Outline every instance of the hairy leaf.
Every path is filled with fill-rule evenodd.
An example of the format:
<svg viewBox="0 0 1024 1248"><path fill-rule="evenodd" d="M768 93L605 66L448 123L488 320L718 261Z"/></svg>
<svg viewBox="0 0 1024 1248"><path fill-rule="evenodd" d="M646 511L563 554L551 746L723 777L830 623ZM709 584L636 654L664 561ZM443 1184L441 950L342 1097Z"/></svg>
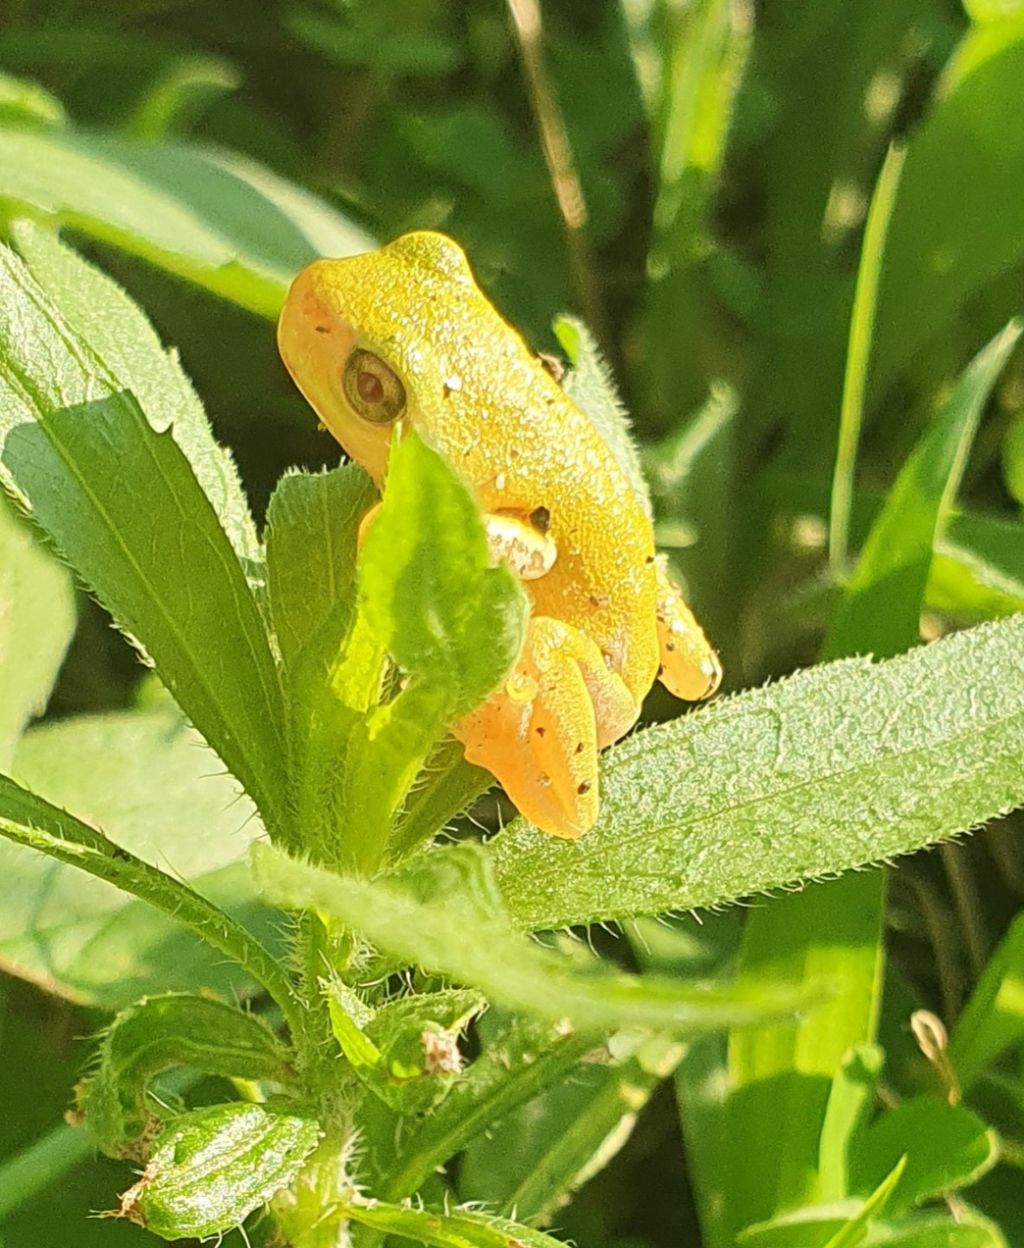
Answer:
<svg viewBox="0 0 1024 1248"><path fill-rule="evenodd" d="M58 307L71 329L89 345L120 387L133 393L151 426L159 433L168 430L185 455L240 558L253 561L261 557L254 524L231 454L215 442L205 412L175 353L164 348L148 319L128 295L111 279L57 240L54 234L27 220L15 223L14 238L35 279Z"/></svg>
<svg viewBox="0 0 1024 1248"><path fill-rule="evenodd" d="M207 1238L232 1229L294 1179L307 1156L315 1149L320 1133L316 1121L275 1112L256 1104L233 1103L203 1108L183 1115L163 1130L139 1183L123 1194L120 1214L164 1239Z"/></svg>
<svg viewBox="0 0 1024 1248"><path fill-rule="evenodd" d="M678 721L637 733L606 755L602 812L594 829L577 843L561 843L518 821L487 845L501 893L514 918L526 928L537 929L717 904L803 879L858 867L953 836L1024 802L1024 782L1018 762L1024 745L1024 615L964 632L880 665L864 659L842 660L712 705Z"/></svg>
<svg viewBox="0 0 1024 1248"><path fill-rule="evenodd" d="M0 864L7 887L0 915L0 965L73 1000L120 1009L145 992L211 989L227 994L247 992L268 973L278 985L285 975L238 920L242 919L271 936L273 917L254 899L251 880L237 860L260 829L247 802L232 804L232 784L227 776L210 774L215 762L196 734L172 714L153 712L86 717L32 730L23 741L16 760L16 775L53 799L50 803L0 776L0 837ZM66 814L54 802L80 809L112 839ZM257 956L243 973L225 957L247 964L246 948Z"/></svg>
<svg viewBox="0 0 1024 1248"><path fill-rule="evenodd" d="M0 463L5 483L122 626L141 643L183 709L253 797L272 828L279 824L283 802L283 714L280 688L266 633L242 568L184 455L170 435L154 432L135 401L47 299L13 254L5 250L0 259Z"/></svg>
<svg viewBox="0 0 1024 1248"><path fill-rule="evenodd" d="M147 998L119 1014L102 1036L96 1069L77 1090L78 1105L103 1151L113 1156L127 1156L152 1127L153 1109L146 1102L147 1085L156 1075L182 1063L204 1073L253 1080L268 1079L282 1083L289 1078L287 1054L268 1027L254 1017L211 998L179 993Z"/></svg>
<svg viewBox="0 0 1024 1248"><path fill-rule="evenodd" d="M285 666L292 669L304 658L312 677L324 681L329 663L335 659L355 606L356 535L359 520L369 510L375 495L371 480L357 465L348 464L323 474L289 473L279 482L269 503L266 534L268 589L275 630Z"/></svg>
<svg viewBox="0 0 1024 1248"><path fill-rule="evenodd" d="M622 974L574 963L526 939L509 925L489 875L489 862L478 846L470 844L424 854L392 879L369 880L332 874L291 860L266 845L253 846L253 862L266 894L290 908L313 908L333 916L384 952L472 987L512 1009L557 1021L568 1018L579 1029L656 1028L685 1033L788 1014L821 1000L821 989L792 994L786 985L709 986L679 984L671 980Z"/></svg>

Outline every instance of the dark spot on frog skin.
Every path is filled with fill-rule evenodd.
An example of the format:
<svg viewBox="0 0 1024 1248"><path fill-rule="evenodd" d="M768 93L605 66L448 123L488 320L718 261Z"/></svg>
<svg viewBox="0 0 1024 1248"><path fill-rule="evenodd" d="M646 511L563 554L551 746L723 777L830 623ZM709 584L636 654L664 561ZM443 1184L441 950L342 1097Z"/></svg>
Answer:
<svg viewBox="0 0 1024 1248"><path fill-rule="evenodd" d="M329 326L319 325L315 325L315 332L322 334L329 334L331 331Z"/></svg>
<svg viewBox="0 0 1024 1248"><path fill-rule="evenodd" d="M584 742L578 742L575 751L577 755L583 752L584 748Z"/></svg>
<svg viewBox="0 0 1024 1248"><path fill-rule="evenodd" d="M544 506L539 506L530 513L529 519L534 528L539 532L543 534L547 532L550 526L550 510Z"/></svg>
<svg viewBox="0 0 1024 1248"><path fill-rule="evenodd" d="M545 736L546 730L543 726L536 726L535 731L536 735L542 738Z"/></svg>
<svg viewBox="0 0 1024 1248"><path fill-rule="evenodd" d="M591 788L591 786L589 782L584 781L579 784L577 788L577 793L582 796L589 792Z"/></svg>

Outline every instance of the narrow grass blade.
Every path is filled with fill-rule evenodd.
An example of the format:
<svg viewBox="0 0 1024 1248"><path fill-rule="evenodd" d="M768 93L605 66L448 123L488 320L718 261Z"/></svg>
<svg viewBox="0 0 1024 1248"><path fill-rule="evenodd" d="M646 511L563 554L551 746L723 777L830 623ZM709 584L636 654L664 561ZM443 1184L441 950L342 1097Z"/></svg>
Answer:
<svg viewBox="0 0 1024 1248"><path fill-rule="evenodd" d="M935 417L899 475L867 539L826 642L825 657L836 657L862 649L882 658L903 650L918 641L918 621L930 573L934 550L956 496L982 409L1021 334L1021 325L1013 321L984 348L966 370L941 412Z"/></svg>
<svg viewBox="0 0 1024 1248"><path fill-rule="evenodd" d="M851 317L833 485L829 532L829 557L833 574L838 577L844 573L847 556L856 459L864 413L866 387L886 238L905 157L905 150L894 146L889 150L878 179L868 212Z"/></svg>

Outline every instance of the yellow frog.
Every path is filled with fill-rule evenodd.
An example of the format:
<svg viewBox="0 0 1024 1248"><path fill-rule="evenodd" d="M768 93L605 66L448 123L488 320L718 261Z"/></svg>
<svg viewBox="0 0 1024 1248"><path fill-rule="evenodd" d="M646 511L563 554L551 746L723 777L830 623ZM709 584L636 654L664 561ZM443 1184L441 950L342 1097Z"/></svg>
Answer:
<svg viewBox="0 0 1024 1248"><path fill-rule="evenodd" d="M277 341L287 369L326 427L381 486L395 423L414 429L465 479L480 504L494 557L504 559L523 580L533 606L523 649L512 673L486 703L454 727L468 760L495 774L519 810L537 826L559 837L576 838L593 826L599 807L598 752L631 729L655 677L682 699L701 700L716 691L722 673L716 656L655 553L652 528L641 501L590 418L568 398L555 377L479 290L461 247L443 234L419 230L368 254L313 263L295 278L281 315Z"/></svg>

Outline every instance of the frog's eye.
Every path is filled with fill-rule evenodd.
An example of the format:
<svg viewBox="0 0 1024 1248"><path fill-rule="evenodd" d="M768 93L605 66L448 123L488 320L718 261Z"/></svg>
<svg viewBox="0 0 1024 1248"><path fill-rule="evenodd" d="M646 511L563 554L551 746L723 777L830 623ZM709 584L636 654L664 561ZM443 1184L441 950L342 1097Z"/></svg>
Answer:
<svg viewBox="0 0 1024 1248"><path fill-rule="evenodd" d="M406 393L403 383L389 365L379 356L358 347L349 355L344 367L343 384L346 398L358 415L370 422L384 424L394 421L403 413L406 402Z"/></svg>

